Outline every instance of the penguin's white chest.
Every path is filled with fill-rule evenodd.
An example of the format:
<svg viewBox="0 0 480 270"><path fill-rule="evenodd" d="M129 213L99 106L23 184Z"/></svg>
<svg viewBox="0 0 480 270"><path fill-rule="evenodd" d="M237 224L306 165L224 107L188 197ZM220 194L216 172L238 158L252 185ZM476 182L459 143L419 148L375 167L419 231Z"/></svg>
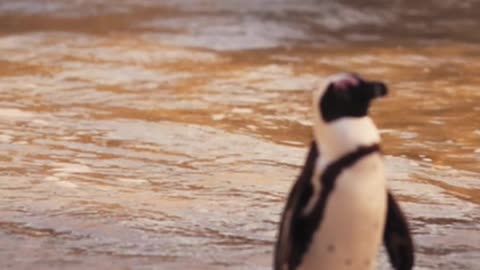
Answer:
<svg viewBox="0 0 480 270"><path fill-rule="evenodd" d="M306 270L340 270L344 269L355 270L370 270L375 268L375 260L381 243L385 221L387 196L383 162L379 154L373 154L358 161L351 167L344 170L335 181L335 186L328 198L323 218L301 263L299 269Z"/></svg>

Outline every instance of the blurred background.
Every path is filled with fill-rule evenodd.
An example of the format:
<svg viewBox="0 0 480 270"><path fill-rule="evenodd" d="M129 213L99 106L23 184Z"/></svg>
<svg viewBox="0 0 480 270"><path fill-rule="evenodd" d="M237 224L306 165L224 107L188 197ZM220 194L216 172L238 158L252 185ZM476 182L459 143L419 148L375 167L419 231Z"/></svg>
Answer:
<svg viewBox="0 0 480 270"><path fill-rule="evenodd" d="M299 172L311 137L310 105L311 90L324 76L341 71L355 71L369 78L385 81L391 88L390 96L373 104L372 116L381 130L390 184L410 219L417 247L417 269L480 269L480 91L480 33L480 2L475 0L457 1L430 1L396 0L392 1L238 0L82 0L47 1L43 0L0 1L0 269L270 269L273 243L286 194ZM380 269L390 269L382 252Z"/></svg>

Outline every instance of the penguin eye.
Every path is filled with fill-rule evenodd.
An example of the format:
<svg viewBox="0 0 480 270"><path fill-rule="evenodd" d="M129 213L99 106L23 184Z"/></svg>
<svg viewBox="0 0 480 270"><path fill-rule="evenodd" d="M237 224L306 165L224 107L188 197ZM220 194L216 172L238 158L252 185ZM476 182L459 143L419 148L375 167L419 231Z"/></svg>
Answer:
<svg viewBox="0 0 480 270"><path fill-rule="evenodd" d="M327 92L328 100L329 98L331 104L337 104L337 105L349 103L352 99L352 93L355 87L353 85L345 83L341 84L337 83L331 83L328 87Z"/></svg>
<svg viewBox="0 0 480 270"><path fill-rule="evenodd" d="M369 99L364 98L365 95L362 81L354 84L348 83L344 83L340 84L336 83L331 83L328 87L324 95L319 102L320 111L324 120L328 122L344 117L358 117L366 115L368 109Z"/></svg>
<svg viewBox="0 0 480 270"><path fill-rule="evenodd" d="M354 74L343 74L337 76L335 80L328 85L323 95L318 102L319 110L323 119L327 122L330 122L345 117L362 117L367 115L370 101L375 98L384 96L388 93L387 88L382 82L370 81L366 81Z"/></svg>
<svg viewBox="0 0 480 270"><path fill-rule="evenodd" d="M347 102L351 101L352 93L352 88L348 87L349 88L335 88L334 91L333 91L336 97L338 102Z"/></svg>

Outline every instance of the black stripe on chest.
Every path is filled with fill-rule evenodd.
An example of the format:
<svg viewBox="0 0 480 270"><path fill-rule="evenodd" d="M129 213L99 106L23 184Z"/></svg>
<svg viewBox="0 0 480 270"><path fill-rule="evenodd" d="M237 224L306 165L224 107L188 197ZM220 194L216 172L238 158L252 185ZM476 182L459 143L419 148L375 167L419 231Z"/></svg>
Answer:
<svg viewBox="0 0 480 270"><path fill-rule="evenodd" d="M308 216L304 216L302 212L306 206L313 192L311 192L313 187L308 188L309 192L302 194L301 202L295 210L293 216L290 230L291 234L292 245L291 250L292 252L289 257L289 269L294 269L300 265L303 257L310 245L314 234L319 228L323 219L328 199L335 187L335 181L344 169L348 168L364 157L381 150L378 144L374 144L370 146L363 146L345 155L341 158L327 166L320 179L322 187L320 196L314 207L312 212ZM314 164L309 164L309 166L314 166ZM311 186L311 181L307 184Z"/></svg>

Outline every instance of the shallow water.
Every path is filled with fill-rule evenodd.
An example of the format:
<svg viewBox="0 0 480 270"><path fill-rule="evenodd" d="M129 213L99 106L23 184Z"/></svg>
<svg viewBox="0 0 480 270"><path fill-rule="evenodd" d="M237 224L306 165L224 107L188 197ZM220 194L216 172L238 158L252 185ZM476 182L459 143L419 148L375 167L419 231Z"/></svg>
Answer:
<svg viewBox="0 0 480 270"><path fill-rule="evenodd" d="M27 1L0 1L0 165L0 269L270 269L272 246L285 197L302 164L310 137L310 91L325 75L346 70L356 71L368 77L386 81L391 89L391 96L374 104L372 114L381 131L390 184L411 220L418 251L417 269L480 269L480 97L479 86L480 53L478 29L478 4L474 1L431 3L400 1L384 4L369 1L361 6L342 2L305 0L231 1L116 1L114 6L108 1ZM388 269L381 254L381 269Z"/></svg>

